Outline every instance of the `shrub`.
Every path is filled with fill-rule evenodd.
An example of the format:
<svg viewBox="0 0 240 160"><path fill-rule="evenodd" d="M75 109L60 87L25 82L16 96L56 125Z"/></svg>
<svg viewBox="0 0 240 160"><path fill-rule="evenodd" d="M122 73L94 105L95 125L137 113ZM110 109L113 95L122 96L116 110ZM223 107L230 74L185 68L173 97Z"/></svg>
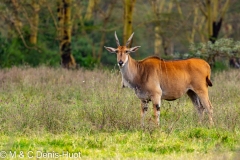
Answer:
<svg viewBox="0 0 240 160"><path fill-rule="evenodd" d="M212 65L217 65L214 67L219 67L219 66L220 63L216 64L215 62L217 61L216 59L218 56L221 60L222 58L226 59L226 58L228 59L232 57L240 57L240 41L234 41L233 39L221 38L223 39L219 39L214 43L213 43L210 41L206 42L208 43L203 43L191 44L189 48L190 49L190 53L187 55L190 57L198 57L202 58L206 60ZM223 67L221 66L220 66L221 69Z"/></svg>
<svg viewBox="0 0 240 160"><path fill-rule="evenodd" d="M195 56L200 57L207 59L210 57L214 57L218 56L225 57L230 57L234 56L236 57L240 57L240 41L234 41L233 39L229 39L223 38L222 39L218 39L215 43L213 43L210 41L209 41L206 43L191 44L189 48L190 50L190 54Z"/></svg>

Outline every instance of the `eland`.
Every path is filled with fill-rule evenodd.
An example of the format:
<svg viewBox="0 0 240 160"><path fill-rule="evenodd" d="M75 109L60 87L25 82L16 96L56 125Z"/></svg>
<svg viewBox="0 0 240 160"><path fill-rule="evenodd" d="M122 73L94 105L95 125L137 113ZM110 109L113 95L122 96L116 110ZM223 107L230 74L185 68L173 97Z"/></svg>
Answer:
<svg viewBox="0 0 240 160"><path fill-rule="evenodd" d="M118 38L115 31L115 39L117 44L117 48L108 47L104 46L108 51L112 53L116 53L117 57L117 61L122 77L122 87L127 87L132 88L137 96L141 101L141 122L144 126L144 117L148 108L148 103L152 101L155 119L154 121L159 126L161 100L166 100L170 101L175 100L181 97L186 93L190 98L193 104L197 110L199 115L199 123L201 123L203 119L204 115L204 111L207 111L210 125L213 125L213 110L208 94L208 86L212 86L210 79L211 70L209 64L205 61L201 59L196 58L192 58L184 60L174 60L166 61L155 56L148 57L142 60L137 61L130 56L131 53L137 51L140 46L137 46L129 48L128 46L131 41L133 37L134 32L127 41L125 46L121 46L119 42Z"/></svg>

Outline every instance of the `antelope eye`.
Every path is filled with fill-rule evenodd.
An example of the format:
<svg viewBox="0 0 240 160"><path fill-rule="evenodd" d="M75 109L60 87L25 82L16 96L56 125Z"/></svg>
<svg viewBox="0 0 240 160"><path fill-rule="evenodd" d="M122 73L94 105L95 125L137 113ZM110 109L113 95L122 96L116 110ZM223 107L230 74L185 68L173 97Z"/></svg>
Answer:
<svg viewBox="0 0 240 160"><path fill-rule="evenodd" d="M125 53L129 53L128 49L126 52L125 50Z"/></svg>

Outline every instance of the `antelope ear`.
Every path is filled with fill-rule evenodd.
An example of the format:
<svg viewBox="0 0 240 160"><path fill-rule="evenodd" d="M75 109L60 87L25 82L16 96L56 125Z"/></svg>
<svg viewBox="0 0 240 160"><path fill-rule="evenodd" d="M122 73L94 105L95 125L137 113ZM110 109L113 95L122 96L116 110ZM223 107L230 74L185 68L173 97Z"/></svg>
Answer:
<svg viewBox="0 0 240 160"><path fill-rule="evenodd" d="M142 47L140 46L136 46L129 49L130 52L134 52L138 50L138 48Z"/></svg>
<svg viewBox="0 0 240 160"><path fill-rule="evenodd" d="M106 50L107 50L111 53L116 53L116 51L117 49L110 47L108 47L104 46Z"/></svg>

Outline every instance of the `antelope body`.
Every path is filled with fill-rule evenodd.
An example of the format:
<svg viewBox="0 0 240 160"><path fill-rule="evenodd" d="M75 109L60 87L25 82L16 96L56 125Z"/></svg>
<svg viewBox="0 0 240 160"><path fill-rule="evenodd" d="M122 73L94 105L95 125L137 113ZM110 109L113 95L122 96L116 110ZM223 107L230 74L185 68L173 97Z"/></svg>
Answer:
<svg viewBox="0 0 240 160"><path fill-rule="evenodd" d="M115 37L118 47L116 48L109 47L105 47L109 52L117 54L117 59L118 63L122 76L122 86L133 88L137 96L141 101L141 110L142 124L143 126L144 116L147 110L149 101L152 101L155 115L155 123L159 125L160 111L161 100L174 100L179 98L186 93L191 99L193 104L198 111L200 118L200 122L202 121L204 114L204 110L206 109L209 119L210 124L213 125L212 114L213 114L211 102L209 101L208 92L208 86L212 86L210 79L210 67L208 63L201 59L194 58L183 60L165 61L157 57L149 57L139 61L134 60L129 54L129 53L137 51L140 46L129 48L127 47L133 37L133 33L128 40L125 46L120 46L119 41L115 31Z"/></svg>

